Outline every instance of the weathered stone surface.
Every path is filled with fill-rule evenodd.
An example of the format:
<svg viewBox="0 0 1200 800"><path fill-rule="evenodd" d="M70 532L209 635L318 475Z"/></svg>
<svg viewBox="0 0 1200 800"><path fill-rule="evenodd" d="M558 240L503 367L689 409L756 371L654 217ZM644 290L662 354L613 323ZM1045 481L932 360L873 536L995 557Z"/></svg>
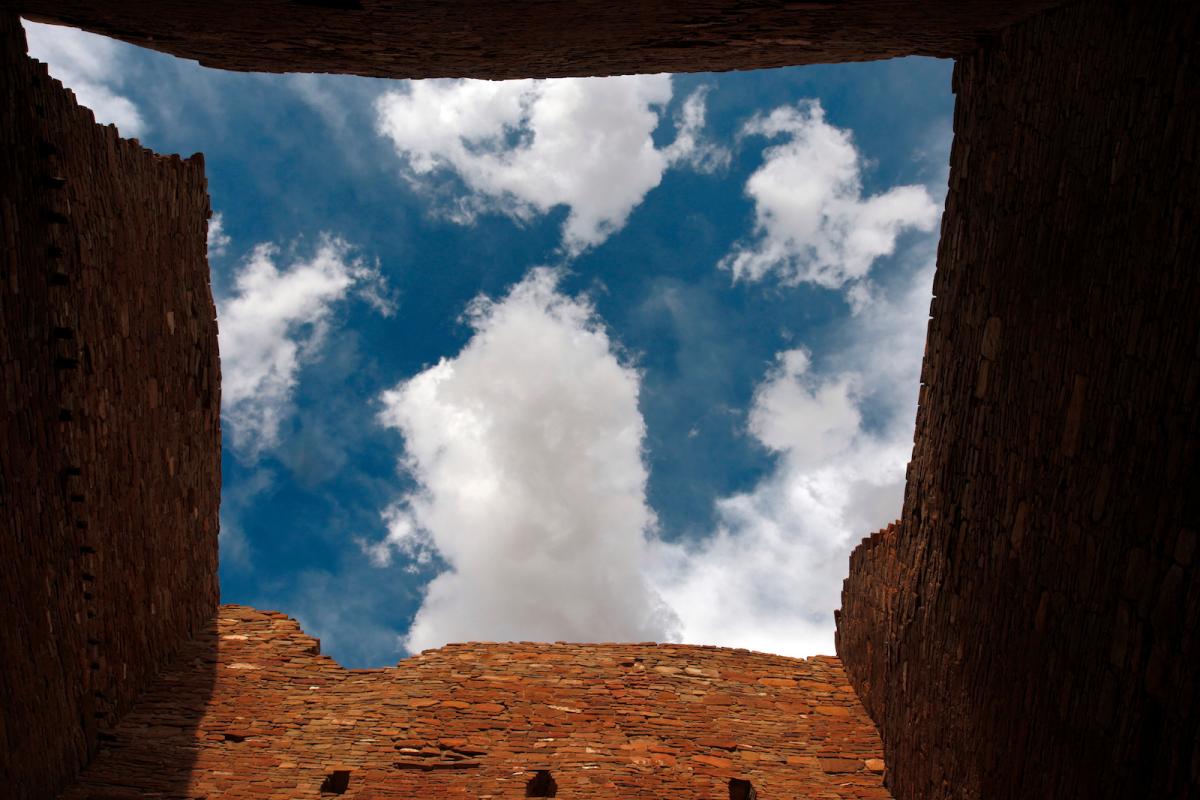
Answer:
<svg viewBox="0 0 1200 800"><path fill-rule="evenodd" d="M135 4L32 0L20 6L235 68L330 69L377 74L513 76L746 67L911 53L958 54L956 135L914 452L902 521L868 540L853 557L839 628L839 648L864 706L881 725L890 769L836 659L799 661L719 649L625 645L470 645L431 652L389 671L341 671L284 617L230 607L195 639L214 608L219 449L216 342L203 250L207 207L200 161L160 158L93 122L22 50L15 17L0 13L0 244L0 515L0 608L0 784L15 798L50 796L105 744L69 798L381 796L520 796L537 769L552 769L559 796L723 797L731 777L751 777L761 797L880 797L885 774L899 798L1179 798L1200 796L1197 533L1200 528L1197 399L1200 383L1197 199L1200 195L1200 99L1194 55L1200 12L1190 3L1076 3L1008 28L976 50L977 38L1043 5L925 3L732 4L543 7L531 22L527 6L416 4L382 19L375 1L304 3Z"/></svg>
<svg viewBox="0 0 1200 800"><path fill-rule="evenodd" d="M754 0L642 0L633 3L608 0L428 0L406 3L379 0L216 0L200 3L183 0L5 0L9 6L35 19L56 20L225 69L276 72L337 72L386 77L476 77L496 79L637 73L713 71L888 58L906 55L953 57L976 49L980 41L1007 26L1064 0L839 0L835 2L758 2Z"/></svg>
<svg viewBox="0 0 1200 800"><path fill-rule="evenodd" d="M347 772L346 798L521 797L538 770L549 770L560 798L725 798L731 777L749 780L762 798L887 798L878 768L881 744L835 657L796 659L724 648L634 644L464 644L427 651L384 670L345 670L319 652L319 645L283 614L227 605L220 608L215 625L189 645L125 719L64 800L119 796L126 800L167 796L242 798L316 798L334 773ZM839 709L835 716L810 713L814 706ZM765 684L762 679L793 680L794 686ZM731 698L732 703L705 703L713 696Z"/></svg>
<svg viewBox="0 0 1200 800"><path fill-rule="evenodd" d="M900 798L1200 798L1200 591L1194 545L1200 522L1200 271L1200 89L1196 69L1200 6L1187 2L1113 3L1071 6L1015 27L956 66L956 131L913 454L902 523L868 539L853 557L839 624L839 653L884 739L894 793Z"/></svg>
<svg viewBox="0 0 1200 800"><path fill-rule="evenodd" d="M160 157L95 122L41 65L25 57L23 34L15 17L0 12L0 348L0 655L0 784L8 798L48 798L75 774L161 666L212 614L218 598L216 576L219 457L217 348L205 250L208 204L202 160Z"/></svg>

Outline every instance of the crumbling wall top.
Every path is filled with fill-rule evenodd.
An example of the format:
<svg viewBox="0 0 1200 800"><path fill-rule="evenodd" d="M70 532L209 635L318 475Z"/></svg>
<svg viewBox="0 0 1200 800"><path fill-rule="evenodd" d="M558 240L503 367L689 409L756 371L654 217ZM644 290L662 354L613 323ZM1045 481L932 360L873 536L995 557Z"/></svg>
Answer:
<svg viewBox="0 0 1200 800"><path fill-rule="evenodd" d="M120 788L131 798L158 796L181 784L165 764L192 764L187 791L208 797L317 797L339 786L345 797L521 797L540 771L549 773L559 797L616 798L640 797L721 798L729 796L730 779L749 781L762 797L885 798L879 740L835 657L796 659L726 648L644 644L457 644L419 654L385 670L347 670L319 653L319 645L283 614L223 605L213 629L196 640L129 716L66 800L80 800ZM209 697L206 676L216 671Z"/></svg>

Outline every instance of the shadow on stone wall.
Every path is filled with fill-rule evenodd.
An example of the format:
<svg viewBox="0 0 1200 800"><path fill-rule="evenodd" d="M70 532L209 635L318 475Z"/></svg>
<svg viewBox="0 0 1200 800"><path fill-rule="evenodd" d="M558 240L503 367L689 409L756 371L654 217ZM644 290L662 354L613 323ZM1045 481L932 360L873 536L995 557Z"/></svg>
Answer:
<svg viewBox="0 0 1200 800"><path fill-rule="evenodd" d="M206 219L210 213L202 158L161 157L102 125L40 63L27 57L21 24L14 14L0 13L0 381L0 718L0 783L15 800L51 797L72 781L163 668L212 617L218 604L217 551L220 474L219 380L215 318L206 259Z"/></svg>
<svg viewBox="0 0 1200 800"><path fill-rule="evenodd" d="M239 746L245 739L235 730L215 733L202 731L201 724L213 695L216 678L219 638L217 621L214 617L194 639L184 644L176 656L139 697L134 708L114 729L100 733L100 750L84 770L78 781L61 795L61 800L133 800L138 797L171 800L196 797L190 790L198 757L204 747L215 741ZM247 714L252 715L262 709L247 709Z"/></svg>

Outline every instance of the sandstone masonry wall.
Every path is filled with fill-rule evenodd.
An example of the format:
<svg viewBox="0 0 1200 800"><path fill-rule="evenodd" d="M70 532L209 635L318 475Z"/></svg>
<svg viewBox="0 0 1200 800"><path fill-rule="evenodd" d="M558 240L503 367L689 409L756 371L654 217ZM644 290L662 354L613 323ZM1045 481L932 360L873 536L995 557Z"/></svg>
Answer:
<svg viewBox="0 0 1200 800"><path fill-rule="evenodd" d="M224 69L277 72L336 72L395 78L447 77L516 78L745 69L919 55L951 57L974 50L982 39L1011 24L1065 0L840 0L833 2L758 2L754 0L639 0L631 3L608 0L425 0L415 3L369 0L213 0L203 3L175 0L0 0L27 16L77 26Z"/></svg>
<svg viewBox="0 0 1200 800"><path fill-rule="evenodd" d="M838 655L853 667L849 670L858 695L871 718L878 721L886 716L885 694L874 690L886 672L891 639L898 634L895 614L900 606L898 597L902 592L909 598L916 590L912 583L912 573L899 558L900 523L896 522L866 538L851 554L849 576L844 583L841 608L834 613L837 621L836 644Z"/></svg>
<svg viewBox="0 0 1200 800"><path fill-rule="evenodd" d="M560 798L726 800L731 778L751 781L760 798L887 798L878 736L834 657L796 659L723 648L644 644L464 644L427 651L384 670L345 670L319 652L319 644L282 614L222 605L215 625L192 642L125 720L64 800L110 797L311 798L341 794L347 798L520 798L539 770L549 770Z"/></svg>
<svg viewBox="0 0 1200 800"><path fill-rule="evenodd" d="M998 30L1054 3L758 3L530 5L424 3L385 14L381 0L209 4L6 0L16 7L227 67L497 77L756 67L920 53L958 56L956 133L914 450L902 519L855 553L840 620L839 645L852 682L880 727L899 798L1200 797L1198 482L1200 101L1195 52L1200 16L1194 2L1079 2ZM560 787L596 797L721 797L727 778L745 776L777 796L880 797L876 741L834 658L801 662L710 648L522 645L448 647L384 672L341 671L285 618L228 607L214 623L219 428L215 327L203 256L207 203L200 160L162 159L100 126L23 53L16 17L0 12L0 245L0 508L5 624L0 630L0 781L16 797L48 797L102 747L70 797L231 796L437 796L521 795L532 770L551 767Z"/></svg>
<svg viewBox="0 0 1200 800"><path fill-rule="evenodd" d="M1200 324L1200 83L1197 72L1200 6L1189 2L1104 3L1070 6L1017 26L955 66L955 136L913 455L900 526L870 538L854 556L840 620L839 654L880 727L897 798L1200 798L1200 582L1196 541L1200 523Z"/></svg>
<svg viewBox="0 0 1200 800"><path fill-rule="evenodd" d="M217 343L205 252L208 204L202 159L162 158L102 127L26 51L17 17L0 12L0 264L0 608L0 782L8 798L46 798L72 779L156 672L213 613L218 601L216 570L220 456Z"/></svg>

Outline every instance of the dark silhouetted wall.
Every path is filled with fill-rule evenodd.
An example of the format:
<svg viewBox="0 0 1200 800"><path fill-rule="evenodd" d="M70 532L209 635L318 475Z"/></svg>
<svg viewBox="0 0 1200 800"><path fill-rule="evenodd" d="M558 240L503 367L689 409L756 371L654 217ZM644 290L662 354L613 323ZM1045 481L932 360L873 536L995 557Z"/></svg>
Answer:
<svg viewBox="0 0 1200 800"><path fill-rule="evenodd" d="M101 126L38 63L26 58L22 31L15 16L0 12L0 358L0 603L0 772L6 797L48 798L75 775L169 657L211 618L218 601L216 568L220 464L218 344L205 253L208 204L202 159L163 158Z"/></svg>
<svg viewBox="0 0 1200 800"><path fill-rule="evenodd" d="M1196 81L1200 6L1183 2L1135 3L1080 3L1017 26L955 66L956 129L913 456L900 526L871 538L853 558L840 621L839 653L882 734L896 798L1199 798L1200 583L1198 579L1200 330L1200 84Z"/></svg>

